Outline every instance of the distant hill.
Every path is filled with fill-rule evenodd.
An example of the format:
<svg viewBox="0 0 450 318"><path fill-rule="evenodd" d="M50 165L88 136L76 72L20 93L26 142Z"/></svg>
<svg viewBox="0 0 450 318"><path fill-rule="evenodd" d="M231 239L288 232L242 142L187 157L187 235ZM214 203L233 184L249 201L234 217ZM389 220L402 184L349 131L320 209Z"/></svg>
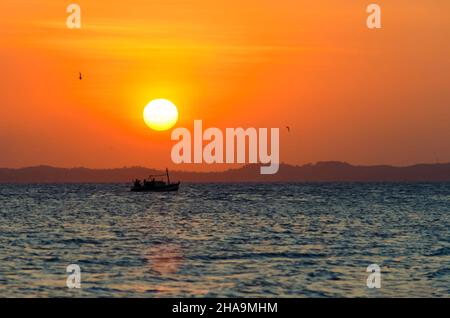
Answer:
<svg viewBox="0 0 450 318"><path fill-rule="evenodd" d="M344 182L385 181L433 182L450 181L450 163L442 164L421 164L405 167L383 166L357 166L342 162L317 162L319 163L296 166L282 164L277 175L260 175L259 165L248 165L241 168L219 172L204 172L198 173L194 172L174 171L169 174L173 181L192 182L327 182L340 181ZM47 166L32 167L18 169L0 168L0 183L116 183L129 182L136 178L144 178L152 174L162 174L164 171L140 167L110 169L66 168L58 168Z"/></svg>

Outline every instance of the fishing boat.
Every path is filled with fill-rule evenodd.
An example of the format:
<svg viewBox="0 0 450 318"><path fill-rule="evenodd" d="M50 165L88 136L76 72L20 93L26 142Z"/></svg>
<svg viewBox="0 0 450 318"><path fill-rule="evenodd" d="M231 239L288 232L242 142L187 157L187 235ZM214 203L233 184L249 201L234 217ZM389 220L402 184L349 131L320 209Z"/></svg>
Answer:
<svg viewBox="0 0 450 318"><path fill-rule="evenodd" d="M135 192L174 192L179 190L180 182L176 183L170 183L170 179L168 169L166 169L166 174L160 175L150 175L148 180L144 179L142 184L140 180L136 179L133 186L130 191ZM167 182L159 180L155 180L159 177L167 177Z"/></svg>

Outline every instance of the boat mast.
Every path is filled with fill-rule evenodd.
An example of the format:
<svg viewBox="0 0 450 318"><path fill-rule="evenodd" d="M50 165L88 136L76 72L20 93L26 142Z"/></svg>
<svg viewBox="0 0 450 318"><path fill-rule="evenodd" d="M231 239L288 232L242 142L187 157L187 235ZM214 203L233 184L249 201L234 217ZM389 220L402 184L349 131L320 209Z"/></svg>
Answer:
<svg viewBox="0 0 450 318"><path fill-rule="evenodd" d="M166 168L167 181L168 185L170 184L170 180L168 170L168 168Z"/></svg>

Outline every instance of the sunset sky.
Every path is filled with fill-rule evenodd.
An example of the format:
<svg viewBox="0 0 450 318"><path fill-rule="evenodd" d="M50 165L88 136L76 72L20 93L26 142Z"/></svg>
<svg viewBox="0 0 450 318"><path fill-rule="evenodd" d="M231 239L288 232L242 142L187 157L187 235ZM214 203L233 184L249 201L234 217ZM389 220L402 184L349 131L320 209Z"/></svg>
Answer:
<svg viewBox="0 0 450 318"><path fill-rule="evenodd" d="M384 164L405 165L424 162L450 162L450 0L376 1L382 8L382 30L369 30L366 26L366 6L372 1L312 0L133 0L121 1L1 0L0 5L0 167L23 167L43 164L64 167L107 168L138 165L157 168L172 167L170 156L171 147L170 132L151 131L143 122L142 111L148 102L156 98L167 98L177 105L179 113L178 127L192 127L194 119L202 119L204 127L280 127L280 160L292 164L332 160L346 161L355 164ZM66 6L72 2L80 4L82 12L82 30L71 30L66 27ZM83 72L84 80L78 80L78 72Z"/></svg>

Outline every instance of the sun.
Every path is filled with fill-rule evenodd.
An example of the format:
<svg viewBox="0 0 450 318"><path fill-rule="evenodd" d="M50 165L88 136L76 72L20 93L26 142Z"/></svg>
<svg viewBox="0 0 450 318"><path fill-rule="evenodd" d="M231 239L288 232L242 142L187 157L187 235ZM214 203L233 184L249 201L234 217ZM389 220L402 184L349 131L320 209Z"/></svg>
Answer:
<svg viewBox="0 0 450 318"><path fill-rule="evenodd" d="M171 101L164 99L155 99L148 103L144 110L143 114L143 118L147 126L154 130L159 131L163 131L167 130L171 128L175 125L178 120L178 112L177 108Z"/></svg>

